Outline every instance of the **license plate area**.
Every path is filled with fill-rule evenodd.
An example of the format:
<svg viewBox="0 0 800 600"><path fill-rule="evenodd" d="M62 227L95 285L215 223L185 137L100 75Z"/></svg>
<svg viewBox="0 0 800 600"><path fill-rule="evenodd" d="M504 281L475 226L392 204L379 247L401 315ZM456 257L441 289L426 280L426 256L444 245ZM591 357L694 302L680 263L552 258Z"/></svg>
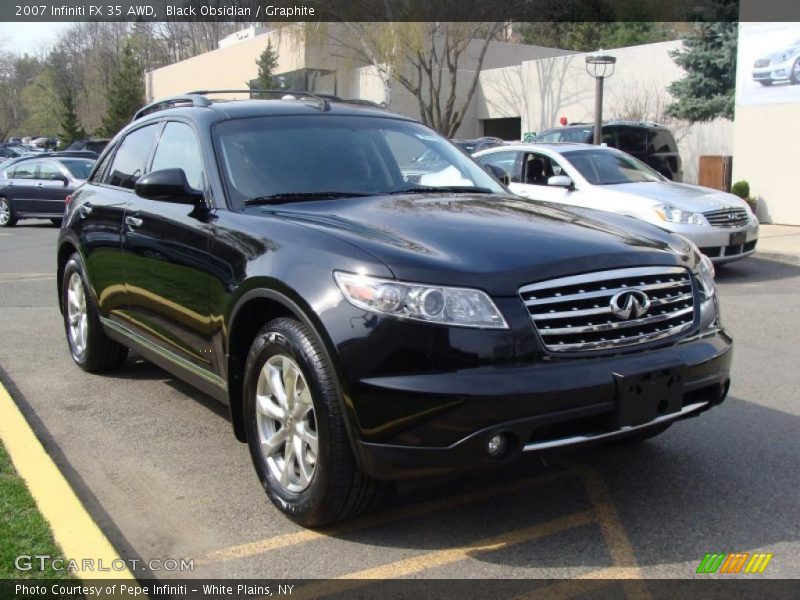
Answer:
<svg viewBox="0 0 800 600"><path fill-rule="evenodd" d="M742 245L746 243L747 239L747 234L746 230L741 232L730 233L729 245L734 246Z"/></svg>
<svg viewBox="0 0 800 600"><path fill-rule="evenodd" d="M616 408L615 419L617 427L641 425L659 417L679 412L683 404L685 367L675 366L643 373L627 375L615 373L616 389Z"/></svg>

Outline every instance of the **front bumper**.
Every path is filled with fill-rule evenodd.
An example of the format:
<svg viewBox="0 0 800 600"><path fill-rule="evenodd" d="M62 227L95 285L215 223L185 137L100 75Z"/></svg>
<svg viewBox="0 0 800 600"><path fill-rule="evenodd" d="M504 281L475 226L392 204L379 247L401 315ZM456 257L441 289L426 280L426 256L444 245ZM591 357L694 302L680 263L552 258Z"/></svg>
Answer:
<svg viewBox="0 0 800 600"><path fill-rule="evenodd" d="M701 252L710 258L715 264L719 264L740 259L750 255L755 252L759 234L759 225L753 217L750 222L740 227L722 227L686 225L670 227L670 231L677 233L689 239L697 245ZM746 240L742 243L731 243L731 234L738 234L743 232Z"/></svg>
<svg viewBox="0 0 800 600"><path fill-rule="evenodd" d="M384 479L434 475L496 465L513 459L525 453L578 445L625 435L632 431L694 416L723 401L729 385L733 340L723 329L716 330L659 350L606 357L544 360L521 367L485 367L451 372L389 377L362 381L361 403L375 402L400 404L404 401L418 409L397 422L394 434L380 443L361 440L355 444L361 466L374 477ZM683 374L682 395L668 413L655 415L648 421L620 427L618 417L620 374L643 374L678 368ZM488 440L502 432L509 447L501 458L492 458L487 451Z"/></svg>
<svg viewBox="0 0 800 600"><path fill-rule="evenodd" d="M766 67L753 68L752 75L752 79L755 81L778 81L789 80L792 68L792 61L787 61L782 63L772 64Z"/></svg>

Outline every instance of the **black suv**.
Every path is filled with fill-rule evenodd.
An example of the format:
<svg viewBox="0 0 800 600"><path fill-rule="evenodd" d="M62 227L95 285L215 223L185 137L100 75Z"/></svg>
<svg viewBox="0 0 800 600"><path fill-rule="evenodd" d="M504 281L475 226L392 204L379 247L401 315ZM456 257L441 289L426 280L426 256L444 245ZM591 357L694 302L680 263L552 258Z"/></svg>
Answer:
<svg viewBox="0 0 800 600"><path fill-rule="evenodd" d="M644 439L721 402L728 390L732 340L718 322L714 282L706 260L686 240L638 221L595 211L571 212L515 197L449 141L413 120L380 110L307 95L281 100L211 101L209 93L180 96L145 107L107 147L87 183L72 195L58 243L58 291L70 353L80 368L97 373L122 364L130 348L228 405L235 436L248 444L258 475L275 506L303 525L321 525L365 510L388 480L500 465L524 454L603 439ZM448 165L409 183L399 166L432 148Z"/></svg>
<svg viewBox="0 0 800 600"><path fill-rule="evenodd" d="M602 142L632 155L671 180L679 182L683 180L682 163L676 142L671 131L664 126L645 122L611 121L602 126ZM590 124L571 124L571 125L548 130L536 136L536 142L564 142L593 143L594 126Z"/></svg>

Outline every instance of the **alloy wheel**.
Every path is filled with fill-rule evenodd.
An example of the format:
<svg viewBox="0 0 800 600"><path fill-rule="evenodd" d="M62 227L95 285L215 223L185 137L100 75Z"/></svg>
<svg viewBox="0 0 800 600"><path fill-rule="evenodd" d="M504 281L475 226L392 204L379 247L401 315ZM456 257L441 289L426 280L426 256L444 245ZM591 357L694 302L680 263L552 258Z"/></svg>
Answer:
<svg viewBox="0 0 800 600"><path fill-rule="evenodd" d="M11 218L11 211L10 207L8 203L5 199L0 199L0 226L4 226L7 225Z"/></svg>
<svg viewBox="0 0 800 600"><path fill-rule="evenodd" d="M77 272L73 272L69 280L67 292L67 315L70 340L77 355L83 355L86 349L88 337L88 315L86 303L86 298L82 280L80 276Z"/></svg>
<svg viewBox="0 0 800 600"><path fill-rule="evenodd" d="M293 359L285 355L278 354L269 358L260 372L256 390L256 421L262 455L272 475L286 491L294 493L303 492L311 483L317 468L318 450L318 436L311 392L300 368Z"/></svg>

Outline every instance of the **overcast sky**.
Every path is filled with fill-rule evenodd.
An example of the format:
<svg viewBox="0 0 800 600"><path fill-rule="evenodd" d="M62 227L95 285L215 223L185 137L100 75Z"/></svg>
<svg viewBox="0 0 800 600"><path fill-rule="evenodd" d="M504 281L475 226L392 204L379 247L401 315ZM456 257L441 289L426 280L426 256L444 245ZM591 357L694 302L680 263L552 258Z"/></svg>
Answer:
<svg viewBox="0 0 800 600"><path fill-rule="evenodd" d="M11 23L5 22L0 24L0 49L6 52L35 54L49 49L55 41L58 33L72 23L62 22L57 23L41 22L25 22Z"/></svg>

